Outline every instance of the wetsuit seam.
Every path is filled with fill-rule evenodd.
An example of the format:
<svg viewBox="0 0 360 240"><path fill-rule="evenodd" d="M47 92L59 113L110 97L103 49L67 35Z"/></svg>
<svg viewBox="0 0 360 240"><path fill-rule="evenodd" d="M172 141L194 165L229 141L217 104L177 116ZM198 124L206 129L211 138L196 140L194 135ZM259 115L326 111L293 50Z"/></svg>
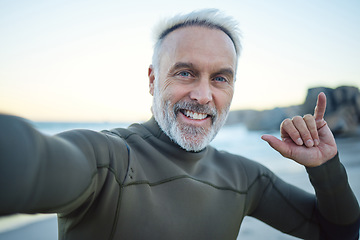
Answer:
<svg viewBox="0 0 360 240"><path fill-rule="evenodd" d="M145 135L146 136L141 136L141 135L135 132L131 132L129 129L124 129L119 128L109 131L104 130L103 132L106 133L114 134L123 139L126 140L132 136L132 135L136 135L141 137L141 138L145 139L151 136L151 134Z"/></svg>
<svg viewBox="0 0 360 240"><path fill-rule="evenodd" d="M276 186L272 180L270 180L274 188L278 193L285 201L288 204L300 215L307 221L309 221L312 219L310 218L309 218L305 215L293 204L286 198Z"/></svg>
<svg viewBox="0 0 360 240"><path fill-rule="evenodd" d="M101 165L98 165L97 167L98 171L100 169L107 169L113 176L119 188L119 192L116 207L115 214L112 228L109 236L109 240L112 240L114 237L116 231L116 227L119 219L120 209L122 196L123 182L125 180L121 180L118 175L116 170L109 165L111 164L105 164ZM125 175L124 179L126 179L127 174L128 170ZM128 167L129 165L129 159L128 161ZM94 176L98 173L96 171L96 173Z"/></svg>
<svg viewBox="0 0 360 240"><path fill-rule="evenodd" d="M269 181L265 189L267 189L271 183L272 186L282 199L295 211L301 216L303 217L304 221L300 222L302 223L298 225L291 230L284 233L290 234L294 231L299 228L305 223L308 221L314 222L310 220L312 219L306 216L291 203L281 192L276 186L273 179L269 176L265 174L261 174L254 180L252 184L250 184L248 189L250 190L251 187L262 177L264 177L268 179ZM263 194L262 193L260 200L263 196ZM266 191L264 189L263 193ZM314 208L313 211L314 213Z"/></svg>
<svg viewBox="0 0 360 240"><path fill-rule="evenodd" d="M153 135L149 133L150 134L145 134L144 136L140 135L138 136L140 136L145 140L149 138L154 137L154 135ZM134 132L134 134L135 134L135 133Z"/></svg>
<svg viewBox="0 0 360 240"><path fill-rule="evenodd" d="M298 229L300 229L303 225L307 223L308 220L305 218L306 219L302 219L304 220L299 224L289 231L283 232L290 235L292 235L292 233L293 233Z"/></svg>
<svg viewBox="0 0 360 240"><path fill-rule="evenodd" d="M263 174L258 175L256 178L255 178L251 184L249 184L248 188L249 190L255 185L257 181L261 179L263 177L268 178L271 183L271 179L270 176Z"/></svg>
<svg viewBox="0 0 360 240"><path fill-rule="evenodd" d="M291 235L291 233L295 232L298 229L302 227L300 226L303 226L308 221L316 223L317 222L312 221L312 217L308 218L302 214L300 215L302 215L304 219L302 223L301 223L297 226L295 227L291 230L287 232L284 232ZM316 204L314 204L314 205L311 216L315 216L313 215L316 214Z"/></svg>
<svg viewBox="0 0 360 240"><path fill-rule="evenodd" d="M124 129L118 128L114 130L110 131L106 131L107 133L111 133L116 135L126 140L132 136L133 135L139 136L140 137L145 140L151 138L151 137L155 137L157 140L162 134L163 136L163 132L162 131L158 131L160 132L156 134L152 134L146 127L141 124L137 125L141 127L148 133L142 133L134 132L129 129Z"/></svg>
<svg viewBox="0 0 360 240"><path fill-rule="evenodd" d="M246 181L247 184L249 180L248 170L247 172L245 165L243 161L239 161L239 165L240 165L242 169L241 169L242 171L241 172L244 173ZM248 211L247 209L248 203L248 199L250 199L246 196L245 199L244 208L243 206L241 215L244 217L246 216L246 212ZM251 187L247 187L247 192L246 194L249 192L250 188ZM239 171L240 172L240 168Z"/></svg>
<svg viewBox="0 0 360 240"><path fill-rule="evenodd" d="M92 173L90 179L89 184L85 189L85 190L80 193L75 199L76 199L84 194L91 186L93 182L95 177L98 173L98 170L99 168L97 164L96 167ZM93 143L81 132L77 132L75 130L73 134L78 136L82 138L83 140L92 146L93 155L95 158L96 159L95 149ZM57 209L61 209L65 207L73 202L73 200L70 200L70 201L60 206L49 209L47 210L53 211ZM72 141L65 138L60 138L75 146L77 146L75 143L74 145ZM48 150L48 148L44 148L46 149L46 155L49 155ZM79 147L78 149L81 153L85 155L81 149ZM65 216L67 214L66 212ZM95 161L96 163L96 160Z"/></svg>
<svg viewBox="0 0 360 240"><path fill-rule="evenodd" d="M122 191L123 187L124 186L120 185L118 197L116 209L116 213L115 218L114 220L112 229L110 234L109 239L110 240L114 239L115 231L116 233L116 227L118 223L119 219L120 211L121 202L122 198Z"/></svg>
<svg viewBox="0 0 360 240"><path fill-rule="evenodd" d="M95 178L98 174L98 171L96 171L100 168L97 168L97 170L93 172L91 176L89 185L87 186L85 190L80 193L82 194L79 194L76 198L80 197L81 196L86 192L88 191L88 190L91 186ZM66 203L59 207L53 208L53 210L50 209L50 211L52 211L60 208L60 209L67 205L71 204L72 201L71 201L67 203ZM64 214L64 216L68 214L69 213L73 211L71 211L67 213L60 213L61 215ZM94 194L89 194L92 195ZM59 216L62 217L63 217L63 216Z"/></svg>
<svg viewBox="0 0 360 240"><path fill-rule="evenodd" d="M218 186L209 182L205 181L192 177L188 175L179 175L177 176L176 176L164 179L156 182L152 182L145 180L141 180L132 182L124 185L124 187L128 187L136 185L148 185L151 187L156 186L174 181L182 179L190 179L207 185L217 189L220 190L226 190L234 192L240 194L245 194L248 192L239 190L229 187L224 187Z"/></svg>
<svg viewBox="0 0 360 240"><path fill-rule="evenodd" d="M126 140L132 136L133 135L139 135L137 133L131 132L131 133L125 136L119 136L122 138Z"/></svg>
<svg viewBox="0 0 360 240"><path fill-rule="evenodd" d="M124 138L120 135L116 134L118 136L122 139L124 139L124 143L126 147L127 153L127 164L126 171L122 180L120 177L117 172L114 168L112 168L110 164L98 165L98 169L101 168L107 168L109 172L113 174L115 180L119 187L119 191L118 196L115 213L113 224L111 230L109 237L109 240L115 239L114 238L116 232L117 226L119 219L122 196L122 193L123 185L126 179L129 172L130 164L130 150ZM114 145L110 144L110 140L108 136L106 136L109 143L109 160L111 160L115 161L113 154L113 146Z"/></svg>

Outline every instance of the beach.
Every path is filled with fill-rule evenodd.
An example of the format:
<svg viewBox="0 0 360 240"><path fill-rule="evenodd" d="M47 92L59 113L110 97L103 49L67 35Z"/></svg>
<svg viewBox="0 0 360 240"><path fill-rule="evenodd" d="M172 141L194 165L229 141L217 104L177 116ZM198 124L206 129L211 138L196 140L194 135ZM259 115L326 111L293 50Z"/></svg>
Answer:
<svg viewBox="0 0 360 240"><path fill-rule="evenodd" d="M219 133L219 136L214 141L213 145L221 149L224 149L238 154L242 153L247 157L251 158L260 162L268 167L284 180L309 192L314 192L303 167L296 164L289 160L283 158L267 146L267 144L258 139L262 132L250 132L239 126L227 127ZM7 220L3 218L0 219L0 240L18 240L22 239L33 240L57 240L57 222L56 215L51 215L38 215L30 217L28 220L24 220L27 216L20 215L10 216ZM354 137L340 138L336 138L341 161L347 169L350 184L357 198L360 199L360 136L352 136ZM237 239L246 240L264 239L269 240L285 240L298 239L282 233L255 219L250 217L246 217L243 222ZM258 152L253 150L258 148ZM4 223L9 223L7 227Z"/></svg>

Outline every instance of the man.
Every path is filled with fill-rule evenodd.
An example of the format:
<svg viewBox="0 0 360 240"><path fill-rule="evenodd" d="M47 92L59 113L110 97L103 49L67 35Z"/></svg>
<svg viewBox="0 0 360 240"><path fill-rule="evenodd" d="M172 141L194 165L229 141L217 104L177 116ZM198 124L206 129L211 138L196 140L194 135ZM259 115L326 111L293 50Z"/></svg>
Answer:
<svg viewBox="0 0 360 240"><path fill-rule="evenodd" d="M126 129L98 132L76 130L62 133L52 137L43 135L17 117L5 116L0 117L0 173L1 187L0 214L25 213L58 213L59 239L236 239L243 218L247 215L255 217L284 232L305 239L358 239L360 207L348 184L345 170L339 161L335 140L323 118L327 99L320 93L314 115L299 116L284 121L281 126L282 141L268 135L262 136L275 150L305 166L316 192L316 197L284 182L263 166L240 156L218 151L208 145L225 121L233 95L238 56L241 48L233 20L222 15L217 10L203 10L171 18L158 32L154 53L153 62L148 71L150 92L154 97L152 109L154 118L143 124L135 124Z"/></svg>

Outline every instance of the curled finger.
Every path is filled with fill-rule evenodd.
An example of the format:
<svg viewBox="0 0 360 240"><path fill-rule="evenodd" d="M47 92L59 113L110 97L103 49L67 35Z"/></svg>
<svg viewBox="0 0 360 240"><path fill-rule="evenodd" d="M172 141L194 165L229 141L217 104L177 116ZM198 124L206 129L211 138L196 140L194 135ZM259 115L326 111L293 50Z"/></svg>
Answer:
<svg viewBox="0 0 360 240"><path fill-rule="evenodd" d="M307 114L305 115L304 115L303 119L314 142L314 144L316 147L319 143L319 139L317 127L317 124L313 115Z"/></svg>
<svg viewBox="0 0 360 240"><path fill-rule="evenodd" d="M295 126L292 119L287 118L289 119L285 119L281 124L280 128L281 138L284 139L289 139L289 138L295 143L298 145L303 145L303 141L301 137L299 132Z"/></svg>
<svg viewBox="0 0 360 240"><path fill-rule="evenodd" d="M302 139L302 140L307 147L311 147L315 144L314 143L312 136L304 119L300 116L295 116L292 120L294 125L298 131Z"/></svg>

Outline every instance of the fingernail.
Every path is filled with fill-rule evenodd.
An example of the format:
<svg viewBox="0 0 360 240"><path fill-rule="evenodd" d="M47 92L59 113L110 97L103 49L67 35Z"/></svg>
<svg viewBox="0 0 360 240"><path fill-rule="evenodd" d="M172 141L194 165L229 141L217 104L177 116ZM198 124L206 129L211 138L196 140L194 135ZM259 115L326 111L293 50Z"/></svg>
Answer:
<svg viewBox="0 0 360 240"><path fill-rule="evenodd" d="M317 139L314 140L315 146L318 146L319 144L319 140Z"/></svg>
<svg viewBox="0 0 360 240"><path fill-rule="evenodd" d="M308 147L312 147L314 144L314 142L310 139L306 141L305 145Z"/></svg>
<svg viewBox="0 0 360 240"><path fill-rule="evenodd" d="M296 144L299 145L303 145L303 142L301 138L299 138L296 140Z"/></svg>

